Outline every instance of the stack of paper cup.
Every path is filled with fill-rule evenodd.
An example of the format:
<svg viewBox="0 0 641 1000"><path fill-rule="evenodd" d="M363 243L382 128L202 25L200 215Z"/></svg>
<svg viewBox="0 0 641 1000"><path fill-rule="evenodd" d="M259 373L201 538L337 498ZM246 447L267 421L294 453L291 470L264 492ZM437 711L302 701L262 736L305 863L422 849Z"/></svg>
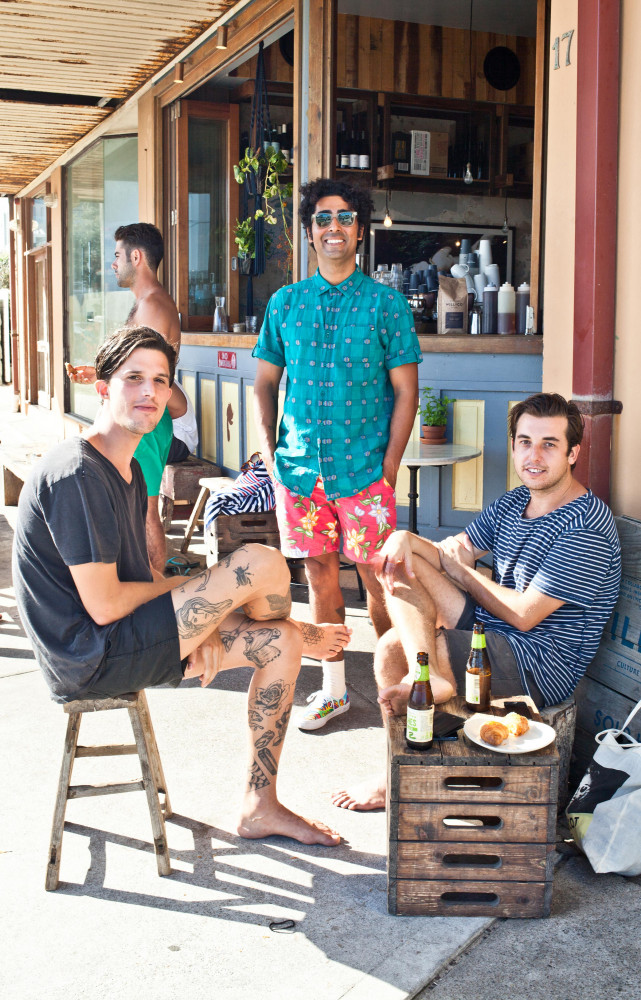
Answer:
<svg viewBox="0 0 641 1000"><path fill-rule="evenodd" d="M484 270L488 280L488 283L495 284L500 289L500 282L499 265L497 264L491 263L486 265Z"/></svg>
<svg viewBox="0 0 641 1000"><path fill-rule="evenodd" d="M491 241L488 239L481 239L479 242L479 265L481 273L485 273L485 268L492 263Z"/></svg>
<svg viewBox="0 0 641 1000"><path fill-rule="evenodd" d="M483 299L483 291L487 283L487 278L485 274L474 274L473 278L475 289L476 301L482 303Z"/></svg>

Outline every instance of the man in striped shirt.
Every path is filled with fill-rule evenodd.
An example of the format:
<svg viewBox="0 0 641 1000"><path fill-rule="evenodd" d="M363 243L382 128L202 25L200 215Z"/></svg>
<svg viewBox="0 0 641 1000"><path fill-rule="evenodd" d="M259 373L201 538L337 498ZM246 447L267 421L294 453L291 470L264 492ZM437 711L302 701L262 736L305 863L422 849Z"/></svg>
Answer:
<svg viewBox="0 0 641 1000"><path fill-rule="evenodd" d="M595 654L606 623L618 598L621 570L620 547L612 513L604 503L576 479L573 472L583 434L582 418L575 404L554 393L539 393L515 405L510 413L509 423L515 469L523 485L496 500L461 533L436 544L405 531L394 532L381 551L378 570L386 591L387 606L394 627L379 640L374 663L383 715L404 714L418 650L429 653L431 684L436 704L444 702L463 689L474 621L484 624L491 664L493 697L529 694L538 706L557 704L570 696ZM351 809L376 809L384 804L385 780L334 794L334 804ZM476 570L476 560L490 550L493 555L493 580Z"/></svg>

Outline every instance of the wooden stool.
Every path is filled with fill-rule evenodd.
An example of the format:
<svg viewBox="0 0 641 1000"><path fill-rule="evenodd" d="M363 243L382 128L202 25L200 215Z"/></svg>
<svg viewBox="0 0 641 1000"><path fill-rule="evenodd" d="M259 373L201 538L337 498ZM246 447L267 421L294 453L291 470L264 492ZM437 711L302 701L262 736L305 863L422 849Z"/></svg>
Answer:
<svg viewBox="0 0 641 1000"><path fill-rule="evenodd" d="M64 711L69 715L60 777L54 813L45 888L50 891L58 887L61 850L67 799L140 790L146 792L151 821L159 875L169 875L171 871L164 820L172 814L159 753L144 691L115 698L80 700L64 704ZM139 756L142 774L141 780L95 785L70 785L73 764L77 757L94 757L135 754ZM83 713L116 709L126 708L129 713L136 744L126 745L78 746L78 736ZM164 794L164 807L160 804L159 793Z"/></svg>
<svg viewBox="0 0 641 1000"><path fill-rule="evenodd" d="M206 460L200 459L194 456L189 456L185 461L168 465L164 469L159 498L159 512L166 532L169 528L174 514L174 505L189 508L182 513L185 518L190 511L199 496L199 483L203 476L215 477L220 475L221 471L217 465Z"/></svg>
<svg viewBox="0 0 641 1000"><path fill-rule="evenodd" d="M230 488L233 484L235 480L224 476L207 476L199 479L200 491L196 500L186 528L184 538L180 549L181 553L187 553L194 528L202 522L201 515L206 502L209 496L210 492L219 492Z"/></svg>

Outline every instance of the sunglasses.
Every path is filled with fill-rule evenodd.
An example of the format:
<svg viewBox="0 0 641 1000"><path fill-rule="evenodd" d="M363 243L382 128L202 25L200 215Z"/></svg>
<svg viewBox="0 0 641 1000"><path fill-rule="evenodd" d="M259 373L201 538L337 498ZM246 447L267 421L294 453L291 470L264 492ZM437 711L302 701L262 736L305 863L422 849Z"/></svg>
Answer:
<svg viewBox="0 0 641 1000"><path fill-rule="evenodd" d="M249 459L242 463L241 468L241 472L246 472L258 464L262 461L262 457L261 452L254 452Z"/></svg>
<svg viewBox="0 0 641 1000"><path fill-rule="evenodd" d="M328 211L321 211L312 215L312 222L315 222L318 228L324 229L331 225L332 219L336 219L338 223L341 227L351 227L357 219L357 212L349 210L342 210L335 213Z"/></svg>

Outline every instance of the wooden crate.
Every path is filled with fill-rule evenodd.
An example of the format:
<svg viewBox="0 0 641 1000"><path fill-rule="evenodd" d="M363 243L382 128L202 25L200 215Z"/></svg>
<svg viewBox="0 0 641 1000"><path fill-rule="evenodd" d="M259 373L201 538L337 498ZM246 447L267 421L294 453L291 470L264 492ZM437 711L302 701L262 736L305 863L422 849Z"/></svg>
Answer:
<svg viewBox="0 0 641 1000"><path fill-rule="evenodd" d="M208 565L215 563L222 557L234 551L245 543L259 543L280 548L280 538L275 511L270 512L227 515L219 515L213 522L212 530L207 533L207 561Z"/></svg>
<svg viewBox="0 0 641 1000"><path fill-rule="evenodd" d="M620 728L631 710L641 697L641 521L622 516L615 519L622 547L622 575L620 595L610 620L606 626L596 655L576 690L577 713L575 742L570 770L570 792L574 791L580 782L596 750L595 734L607 728ZM632 723L632 734L637 740L641 739L641 726L638 717Z"/></svg>
<svg viewBox="0 0 641 1000"><path fill-rule="evenodd" d="M392 718L388 728L388 910L395 914L525 917L544 917L550 913L560 758L554 744L533 753L518 755L500 754L473 744L461 731L457 742L435 742L430 750L420 754L406 749L403 718ZM462 699L448 703L447 710L467 716Z"/></svg>
<svg viewBox="0 0 641 1000"><path fill-rule="evenodd" d="M165 466L160 489L159 504L159 512L166 532L169 528L174 514L174 507L181 507L180 516L186 519L191 512L200 492L200 478L221 476L221 469L215 464L191 455L185 461Z"/></svg>

